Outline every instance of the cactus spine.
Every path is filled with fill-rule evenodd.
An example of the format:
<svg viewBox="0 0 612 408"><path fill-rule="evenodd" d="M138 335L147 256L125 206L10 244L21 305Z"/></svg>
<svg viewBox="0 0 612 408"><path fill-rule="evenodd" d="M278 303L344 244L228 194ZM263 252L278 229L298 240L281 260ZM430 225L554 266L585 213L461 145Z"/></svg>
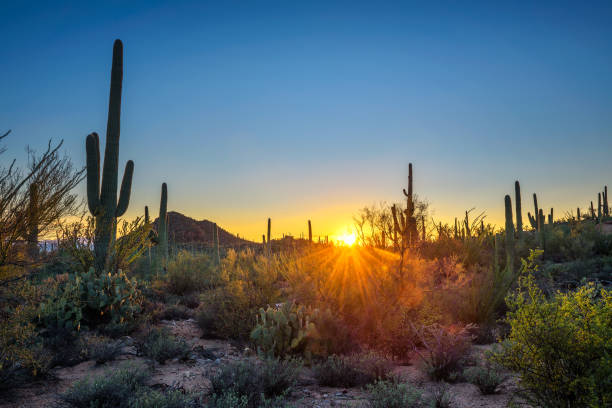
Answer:
<svg viewBox="0 0 612 408"><path fill-rule="evenodd" d="M523 230L522 217L521 199L520 184L518 180L515 183L515 196L516 218L516 229L517 235L520 239Z"/></svg>
<svg viewBox="0 0 612 408"><path fill-rule="evenodd" d="M515 248L514 235L514 225L512 217L512 210L511 199L509 195L506 195L505 198L505 242L507 261L507 268L512 274L514 270L514 252Z"/></svg>
<svg viewBox="0 0 612 408"><path fill-rule="evenodd" d="M113 49L113 54L105 152L101 185L100 190L100 161L99 136L95 133L88 135L86 141L87 163L87 195L89 212L95 217L94 254L94 264L96 271L100 272L106 268L111 244L115 240L116 232L116 218L122 216L128 209L134 164L131 160L127 162L124 173L118 201L117 202L118 168L120 129L121 98L123 69L123 47L120 40L116 40Z"/></svg>

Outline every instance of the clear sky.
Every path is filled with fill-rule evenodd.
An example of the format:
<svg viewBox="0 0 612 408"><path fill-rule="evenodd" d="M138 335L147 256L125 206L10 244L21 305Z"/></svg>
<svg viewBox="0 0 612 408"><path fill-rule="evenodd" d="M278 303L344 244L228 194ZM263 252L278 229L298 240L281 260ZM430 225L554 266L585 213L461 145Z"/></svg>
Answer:
<svg viewBox="0 0 612 408"><path fill-rule="evenodd" d="M579 205L585 208L612 176L612 2L486 2L228 1L212 3L172 1L37 2L1 2L0 129L13 129L8 145L11 155L23 158L25 144L41 150L49 138L64 139L67 150L79 166L85 163L85 136L93 131L105 134L113 39L124 41L124 82L120 163L133 158L136 167L128 218L142 213L146 203L154 214L158 211L161 182L169 184L169 208L199 219L211 219L232 232L257 240L265 230L267 217L273 218L273 235L306 232L306 219L312 219L315 236L345 232L355 212L364 205L401 199L409 160L415 164L415 191L430 202L435 217L448 221L470 207L486 210L490 221L501 224L504 194L512 191L515 178L521 180L525 212L531 209L530 194L535 191L544 207L554 206L557 216Z"/></svg>

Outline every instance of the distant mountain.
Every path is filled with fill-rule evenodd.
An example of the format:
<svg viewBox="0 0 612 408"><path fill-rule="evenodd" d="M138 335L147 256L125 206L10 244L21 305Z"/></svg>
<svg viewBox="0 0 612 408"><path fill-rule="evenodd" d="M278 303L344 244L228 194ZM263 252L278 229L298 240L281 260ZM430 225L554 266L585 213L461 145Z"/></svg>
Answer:
<svg viewBox="0 0 612 408"><path fill-rule="evenodd" d="M208 245L213 245L213 239L214 223L208 220L203 220L199 221L177 212L172 211L168 213L169 240L178 243L202 243ZM252 245L256 243L242 239L218 226L219 236L219 242L221 246L237 246ZM157 228L158 218L152 224Z"/></svg>

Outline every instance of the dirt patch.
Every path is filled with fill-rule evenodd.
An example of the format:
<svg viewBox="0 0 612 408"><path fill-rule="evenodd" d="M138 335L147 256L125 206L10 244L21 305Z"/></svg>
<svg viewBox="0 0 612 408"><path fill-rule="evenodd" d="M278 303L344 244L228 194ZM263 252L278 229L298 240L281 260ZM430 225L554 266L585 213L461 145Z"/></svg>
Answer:
<svg viewBox="0 0 612 408"><path fill-rule="evenodd" d="M147 366L153 369L149 385L161 388L170 387L178 387L186 391L207 392L210 387L210 378L225 364L246 359L252 356L252 352L226 341L205 339L201 338L202 333L193 319L178 321L162 321L159 325L167 327L177 336L181 337L193 348L188 361L171 360L162 365L154 363L136 354L134 346L126 348L125 353L116 360L97 366L94 361L87 361L72 367L56 368L50 371L55 380L41 382L16 390L10 395L11 400L0 404L0 408L40 408L54 406L59 402L58 394L69 388L73 383L86 377L102 375L106 372L115 370L126 363ZM366 405L367 397L365 390L357 388L344 389L318 386L309 368L304 368L296 388L291 397L291 402L299 408L352 407L362 407ZM516 387L516 379L510 379L500 386L499 394L482 396L477 387L468 383L447 384L447 392L451 397L455 408L466 408L483 407L502 408L507 406ZM419 367L419 358L415 355L410 360L408 364L395 367L394 374L423 391L425 397L431 395L441 384L429 381ZM485 351L489 350L491 346L473 346L473 353L475 361L481 360Z"/></svg>

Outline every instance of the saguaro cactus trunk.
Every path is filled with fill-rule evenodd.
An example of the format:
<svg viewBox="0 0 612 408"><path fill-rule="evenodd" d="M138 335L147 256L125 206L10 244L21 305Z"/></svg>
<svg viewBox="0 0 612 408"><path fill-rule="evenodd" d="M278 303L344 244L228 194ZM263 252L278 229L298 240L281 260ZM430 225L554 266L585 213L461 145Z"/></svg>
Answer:
<svg viewBox="0 0 612 408"><path fill-rule="evenodd" d="M215 265L219 266L220 264L220 259L219 240L219 236L218 227L216 223L214 223L213 234L213 254Z"/></svg>
<svg viewBox="0 0 612 408"><path fill-rule="evenodd" d="M86 142L87 162L87 194L89 211L95 218L94 253L94 266L99 273L106 268L109 257L111 243L115 241L116 229L116 218L122 216L128 208L134 164L131 160L127 162L124 173L118 202L117 200L118 170L120 127L121 98L123 69L123 47L120 40L116 40L114 44L111 74L111 80L108 115L105 152L101 185L100 189L100 161L99 138L96 132L87 136Z"/></svg>
<svg viewBox="0 0 612 408"><path fill-rule="evenodd" d="M405 212L405 222L406 222L403 236L406 242L405 247L412 243L418 240L417 227L417 222L414 213L415 208L414 208L413 185L413 168L412 163L409 163L408 186L408 190L404 189L403 188L403 192L406 197L407 201L407 206Z"/></svg>
<svg viewBox="0 0 612 408"><path fill-rule="evenodd" d="M518 179L515 183L515 197L516 219L516 229L518 237L520 238L522 234L523 229L522 225L522 217L521 198L520 185Z"/></svg>
<svg viewBox="0 0 612 408"><path fill-rule="evenodd" d="M509 195L505 195L505 242L507 261L507 267L509 272L513 273L514 269L515 241L514 243L514 226L512 216L512 210L511 199Z"/></svg>
<svg viewBox="0 0 612 408"><path fill-rule="evenodd" d="M156 253L157 255L157 259L156 266L159 272L166 266L168 255L168 227L167 204L168 195L167 188L167 183L162 183L161 194L158 224L157 228L159 241Z"/></svg>
<svg viewBox="0 0 612 408"><path fill-rule="evenodd" d="M312 242L312 229L311 220L308 220L308 239L311 244Z"/></svg>
<svg viewBox="0 0 612 408"><path fill-rule="evenodd" d="M271 254L271 218L268 218L267 229L267 240L266 255L269 257Z"/></svg>

